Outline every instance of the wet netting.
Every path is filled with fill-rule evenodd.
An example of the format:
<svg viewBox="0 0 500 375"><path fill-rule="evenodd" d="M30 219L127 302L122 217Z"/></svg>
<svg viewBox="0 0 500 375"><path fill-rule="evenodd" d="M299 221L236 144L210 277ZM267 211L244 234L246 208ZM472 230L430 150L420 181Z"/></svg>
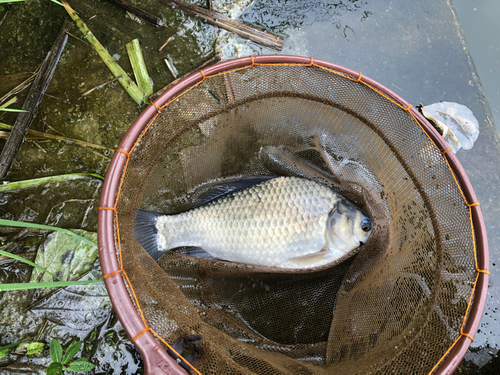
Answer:
<svg viewBox="0 0 500 375"><path fill-rule="evenodd" d="M165 352L169 351L186 368L193 373L214 374L257 373L261 374L420 373L454 370L472 340L483 310L487 281L487 247L480 209L464 171L437 132L405 101L360 73L310 58L283 56L254 56L222 63L191 75L151 104L132 126L115 153L106 178L99 215L99 247L104 277L116 311L132 340L141 351L149 374L180 370ZM329 267L295 271L254 266L188 256L183 249L170 251L155 262L132 236L134 215L137 208L172 214L190 209L209 186L252 176L278 174L306 176L331 186L366 211L375 223L370 239L352 255ZM289 167L262 156L262 150L275 150L315 166L314 172L302 170L300 164Z"/></svg>

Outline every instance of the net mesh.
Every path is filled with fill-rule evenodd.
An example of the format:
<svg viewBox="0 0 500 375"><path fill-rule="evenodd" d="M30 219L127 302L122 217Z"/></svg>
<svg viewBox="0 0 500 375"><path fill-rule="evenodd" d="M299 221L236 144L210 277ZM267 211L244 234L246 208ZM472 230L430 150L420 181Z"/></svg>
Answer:
<svg viewBox="0 0 500 375"><path fill-rule="evenodd" d="M429 372L458 338L472 298L476 274L473 233L469 209L443 156L420 127L411 113L363 83L320 67L267 64L208 77L169 103L151 121L130 153L117 200L117 246L132 298L146 325L166 342L173 343L180 336L201 335L202 355L194 365L202 374L251 373L273 374ZM294 272L191 257L180 251L170 251L155 263L132 236L134 212L139 208L172 214L189 209L208 185L255 175L274 174L262 162L258 152L265 146L279 146L337 177L334 188L368 212L376 226L368 242L353 256L331 267Z"/></svg>

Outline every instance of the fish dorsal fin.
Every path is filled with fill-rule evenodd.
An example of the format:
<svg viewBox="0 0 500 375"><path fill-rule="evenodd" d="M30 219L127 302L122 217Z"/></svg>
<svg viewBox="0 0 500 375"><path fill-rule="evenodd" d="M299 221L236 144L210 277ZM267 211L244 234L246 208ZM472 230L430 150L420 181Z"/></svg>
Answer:
<svg viewBox="0 0 500 375"><path fill-rule="evenodd" d="M316 263L324 259L329 254L330 250L328 248L324 248L317 252L304 255L295 257L288 259L288 261L294 264L299 265L305 265L305 264L313 266L315 262Z"/></svg>
<svg viewBox="0 0 500 375"><path fill-rule="evenodd" d="M213 186L209 188L200 195L195 202L194 207L198 207L206 204L212 201L235 192L246 189L279 176L253 176L236 181L224 183Z"/></svg>

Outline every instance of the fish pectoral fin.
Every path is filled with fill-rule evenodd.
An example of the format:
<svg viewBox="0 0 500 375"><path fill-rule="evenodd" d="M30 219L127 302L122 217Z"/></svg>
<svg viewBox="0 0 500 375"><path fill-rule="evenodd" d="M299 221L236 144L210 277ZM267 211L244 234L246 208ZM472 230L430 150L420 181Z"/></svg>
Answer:
<svg viewBox="0 0 500 375"><path fill-rule="evenodd" d="M330 252L329 248L324 248L317 252L304 255L295 257L288 259L288 261L294 264L299 265L311 265L324 259Z"/></svg>

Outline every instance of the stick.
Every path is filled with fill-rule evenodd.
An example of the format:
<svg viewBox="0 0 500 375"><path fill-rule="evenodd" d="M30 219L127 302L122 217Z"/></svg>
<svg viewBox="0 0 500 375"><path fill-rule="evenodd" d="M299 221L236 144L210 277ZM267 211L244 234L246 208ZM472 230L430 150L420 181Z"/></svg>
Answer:
<svg viewBox="0 0 500 375"><path fill-rule="evenodd" d="M177 79L177 75L173 68L169 62L167 58L165 58L164 61L166 64L168 69L174 78L175 79Z"/></svg>
<svg viewBox="0 0 500 375"><path fill-rule="evenodd" d="M208 66L218 62L221 60L221 54L216 54L216 55L202 64L197 68L187 73L176 79L155 93L149 96L150 101L152 101L158 97L169 89L183 79L194 72L198 71Z"/></svg>
<svg viewBox="0 0 500 375"><path fill-rule="evenodd" d="M77 144L88 147L103 149L109 151L114 151L114 150L103 146L90 143L84 141L66 137L38 131L30 129L27 130L27 136L31 136L36 139L52 139L56 140L69 142ZM12 128L11 126L6 124L0 123L0 128L11 130ZM3 138L2 134L3 132L0 133L0 138Z"/></svg>
<svg viewBox="0 0 500 375"><path fill-rule="evenodd" d="M119 79L123 77L121 76L119 76L109 81L99 85L83 93L78 100L94 91L102 88L109 84L114 82ZM54 130L53 128L52 130Z"/></svg>
<svg viewBox="0 0 500 375"><path fill-rule="evenodd" d="M281 51L283 43L283 38L238 21L232 19L226 16L216 12L190 4L185 3L179 0L158 0L161 2L169 5L186 13L194 15L214 25L235 33L242 37L246 38L263 45Z"/></svg>
<svg viewBox="0 0 500 375"><path fill-rule="evenodd" d="M38 105L50 81L54 71L68 38L65 30L69 28L71 24L69 21L65 21L52 47L41 66L39 72L32 85L24 103L22 109L27 111L19 114L14 125L12 130L0 155L0 179L2 179L7 173L27 131L32 121Z"/></svg>
<svg viewBox="0 0 500 375"><path fill-rule="evenodd" d="M137 7L122 0L108 0L111 2L121 7L143 19L157 26L162 26L164 25L162 20L158 17L138 8Z"/></svg>
<svg viewBox="0 0 500 375"><path fill-rule="evenodd" d="M172 40L173 36L170 36L163 44L159 49L158 51L161 51L166 45L168 43Z"/></svg>

